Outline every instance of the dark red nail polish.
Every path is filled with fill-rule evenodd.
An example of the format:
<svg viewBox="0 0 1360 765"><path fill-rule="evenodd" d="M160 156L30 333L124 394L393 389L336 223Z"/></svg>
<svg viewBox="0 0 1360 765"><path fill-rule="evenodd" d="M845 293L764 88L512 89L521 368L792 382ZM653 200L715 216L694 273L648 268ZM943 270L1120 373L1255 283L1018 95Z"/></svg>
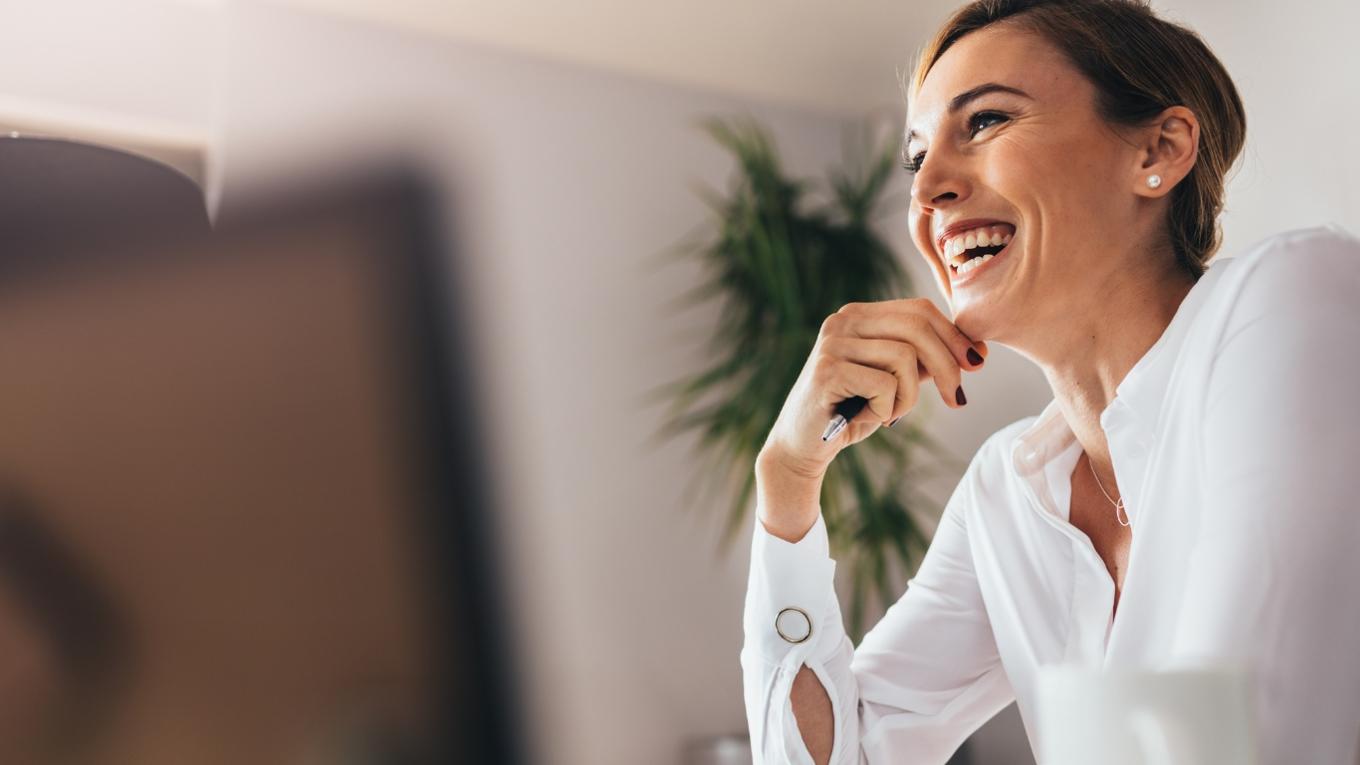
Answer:
<svg viewBox="0 0 1360 765"><path fill-rule="evenodd" d="M957 404L961 406L966 405L967 401L961 386L956 389L956 400Z"/></svg>
<svg viewBox="0 0 1360 765"><path fill-rule="evenodd" d="M970 362L975 365L981 365L985 359L974 349L970 348L967 352L967 357Z"/></svg>

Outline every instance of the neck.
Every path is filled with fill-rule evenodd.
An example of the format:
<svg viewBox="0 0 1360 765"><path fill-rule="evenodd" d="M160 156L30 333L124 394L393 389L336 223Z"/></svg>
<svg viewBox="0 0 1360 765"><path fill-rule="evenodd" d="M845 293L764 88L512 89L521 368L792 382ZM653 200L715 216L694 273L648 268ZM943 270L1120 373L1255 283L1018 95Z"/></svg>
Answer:
<svg viewBox="0 0 1360 765"><path fill-rule="evenodd" d="M1164 333L1196 279L1177 266L1151 274L1131 275L1121 280L1109 279L1107 288L1093 292L1084 308L1066 308L1067 316L1032 336L1042 339L1030 344L1022 343L1014 349L1035 362L1045 374L1058 405L1107 488L1115 483L1107 443L1098 418L1113 399L1119 383Z"/></svg>

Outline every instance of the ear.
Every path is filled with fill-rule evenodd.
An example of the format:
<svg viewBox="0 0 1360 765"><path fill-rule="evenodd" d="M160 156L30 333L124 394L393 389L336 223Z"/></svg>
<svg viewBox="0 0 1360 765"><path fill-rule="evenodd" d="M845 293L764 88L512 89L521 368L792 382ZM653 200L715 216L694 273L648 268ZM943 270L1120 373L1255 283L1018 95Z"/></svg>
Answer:
<svg viewBox="0 0 1360 765"><path fill-rule="evenodd" d="M1133 191L1140 196L1155 198L1168 194L1192 169L1197 158L1200 129L1198 119L1190 109L1180 105L1167 108L1141 132L1137 165L1134 170ZM1159 175L1162 183L1155 189L1147 185L1148 176Z"/></svg>

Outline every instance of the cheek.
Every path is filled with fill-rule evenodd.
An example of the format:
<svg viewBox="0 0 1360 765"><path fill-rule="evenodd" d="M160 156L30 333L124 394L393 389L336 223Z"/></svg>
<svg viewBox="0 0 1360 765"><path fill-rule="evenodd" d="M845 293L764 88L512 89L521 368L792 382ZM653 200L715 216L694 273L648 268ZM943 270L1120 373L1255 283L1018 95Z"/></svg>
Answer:
<svg viewBox="0 0 1360 765"><path fill-rule="evenodd" d="M1016 204L1024 204L1026 200L1044 196L1047 191L1053 190L1055 180L1063 175L1065 162L1069 161L1048 142L1027 139L1023 136L1008 135L1001 137L994 143L992 161L988 163L989 183Z"/></svg>
<svg viewBox="0 0 1360 765"><path fill-rule="evenodd" d="M1046 140L1036 140L1031 136L1013 137L997 140L995 162L990 164L988 181L1017 211L1020 225L1030 230L1021 237L1038 250L1069 251L1109 228L1105 222L1112 213L1113 168L1106 153L1078 136L1059 136Z"/></svg>
<svg viewBox="0 0 1360 765"><path fill-rule="evenodd" d="M920 214L919 209L913 201L908 213L908 225L913 242L920 256L935 276L938 288L945 299L949 300L948 276L942 263L935 254L930 222L929 218Z"/></svg>
<svg viewBox="0 0 1360 765"><path fill-rule="evenodd" d="M1065 141L1041 144L1039 149L1015 161L1020 173L1030 180L1027 184L1035 193L1056 207L1081 219L1087 211L1103 209L1114 185L1112 181L1116 174L1117 163L1105 145L1083 136L1070 136Z"/></svg>
<svg viewBox="0 0 1360 765"><path fill-rule="evenodd" d="M934 246L931 240L931 227L929 218L920 214L914 203L908 214L908 227L913 243L921 255L929 261L933 255Z"/></svg>

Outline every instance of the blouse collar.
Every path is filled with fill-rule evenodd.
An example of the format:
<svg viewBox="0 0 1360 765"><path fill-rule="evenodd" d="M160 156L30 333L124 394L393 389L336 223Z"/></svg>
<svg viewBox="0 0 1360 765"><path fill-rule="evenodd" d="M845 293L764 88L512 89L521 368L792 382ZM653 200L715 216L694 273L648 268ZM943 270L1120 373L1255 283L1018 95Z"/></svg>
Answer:
<svg viewBox="0 0 1360 765"><path fill-rule="evenodd" d="M1148 439L1156 431L1167 388L1186 336L1214 284L1230 266L1234 258L1220 258L1213 261L1184 298L1163 333L1135 364L1116 388L1116 395L1100 415L1100 423L1107 433L1121 421L1141 431ZM1013 465L1019 474L1027 475L1042 469L1048 462L1071 446L1075 437L1055 398L1048 403L1035 421L1015 438L1011 452Z"/></svg>

